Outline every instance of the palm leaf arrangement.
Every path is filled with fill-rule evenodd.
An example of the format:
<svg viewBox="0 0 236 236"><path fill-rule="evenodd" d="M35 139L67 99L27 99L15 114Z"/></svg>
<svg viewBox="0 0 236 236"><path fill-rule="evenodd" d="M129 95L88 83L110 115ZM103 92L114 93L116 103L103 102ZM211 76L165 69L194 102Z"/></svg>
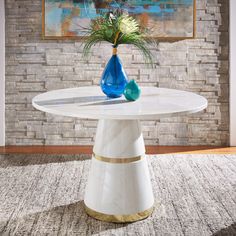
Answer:
<svg viewBox="0 0 236 236"><path fill-rule="evenodd" d="M149 49L150 40L146 38L143 30L135 19L127 14L124 13L120 10L115 10L115 11L106 13L102 15L94 20L92 20L89 29L87 29L87 37L85 40L83 51L84 56L88 56L89 52L90 52L92 47L97 44L103 42L107 42L113 45L113 55L107 64L103 72L100 82L100 86L104 94L105 94L110 98L114 98L121 97L123 94L127 100L134 101L138 99L141 93L141 91L137 83L133 80L129 81L128 77L124 70L121 62L117 54L117 48L119 45L126 44L132 45L139 49L142 54L144 58L146 63L153 65L152 55Z"/></svg>
<svg viewBox="0 0 236 236"><path fill-rule="evenodd" d="M152 55L148 47L152 41L145 37L145 33L134 18L120 11L116 11L110 12L102 15L94 20L92 20L89 28L87 31L87 37L85 41L83 53L87 57L92 47L98 43L103 42L108 42L112 44L114 49L112 53L116 52L118 46L122 44L126 44L133 45L140 50L146 62L152 64L153 60Z"/></svg>

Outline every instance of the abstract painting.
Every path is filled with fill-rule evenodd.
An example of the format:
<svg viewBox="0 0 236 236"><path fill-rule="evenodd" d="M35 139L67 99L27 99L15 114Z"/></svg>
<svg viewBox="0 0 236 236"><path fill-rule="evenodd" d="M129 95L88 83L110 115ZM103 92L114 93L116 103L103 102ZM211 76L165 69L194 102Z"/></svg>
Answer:
<svg viewBox="0 0 236 236"><path fill-rule="evenodd" d="M97 17L101 14L109 11L112 9L122 9L137 19L142 26L147 29L149 33L149 37L160 38L193 38L195 33L195 15L196 13L195 0L43 0L42 4L43 14L43 20L42 25L44 38L61 38L80 37L85 35L85 30L89 25L91 20Z"/></svg>

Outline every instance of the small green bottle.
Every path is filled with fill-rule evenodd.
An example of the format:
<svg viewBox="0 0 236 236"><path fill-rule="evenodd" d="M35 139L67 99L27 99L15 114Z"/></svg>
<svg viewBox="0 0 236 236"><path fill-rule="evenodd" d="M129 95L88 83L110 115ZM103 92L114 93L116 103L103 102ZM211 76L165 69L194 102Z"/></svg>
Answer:
<svg viewBox="0 0 236 236"><path fill-rule="evenodd" d="M129 81L125 88L124 93L123 93L125 97L128 101L133 101L137 100L140 96L141 92L141 90L137 83L136 84L135 80L130 80L132 81Z"/></svg>

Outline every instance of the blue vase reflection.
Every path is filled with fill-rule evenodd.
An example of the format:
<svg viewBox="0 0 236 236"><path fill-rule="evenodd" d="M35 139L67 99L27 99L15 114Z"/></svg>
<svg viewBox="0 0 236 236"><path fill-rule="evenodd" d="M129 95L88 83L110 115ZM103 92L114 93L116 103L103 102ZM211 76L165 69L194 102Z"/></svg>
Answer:
<svg viewBox="0 0 236 236"><path fill-rule="evenodd" d="M107 64L102 76L100 83L101 88L102 90L108 97L113 98L121 97L124 91L125 87L128 82L127 76L124 70L118 55L113 55Z"/></svg>

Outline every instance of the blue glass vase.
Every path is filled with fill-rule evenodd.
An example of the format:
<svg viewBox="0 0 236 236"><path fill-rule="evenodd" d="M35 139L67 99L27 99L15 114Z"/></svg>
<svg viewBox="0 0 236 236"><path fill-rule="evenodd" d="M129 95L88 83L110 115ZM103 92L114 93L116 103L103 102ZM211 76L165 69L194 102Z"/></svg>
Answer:
<svg viewBox="0 0 236 236"><path fill-rule="evenodd" d="M121 97L124 91L125 87L128 82L127 76L124 70L121 62L120 59L116 53L116 49L115 52L113 49L113 54L106 66L101 79L100 84L103 93L107 95L107 97L114 98Z"/></svg>

